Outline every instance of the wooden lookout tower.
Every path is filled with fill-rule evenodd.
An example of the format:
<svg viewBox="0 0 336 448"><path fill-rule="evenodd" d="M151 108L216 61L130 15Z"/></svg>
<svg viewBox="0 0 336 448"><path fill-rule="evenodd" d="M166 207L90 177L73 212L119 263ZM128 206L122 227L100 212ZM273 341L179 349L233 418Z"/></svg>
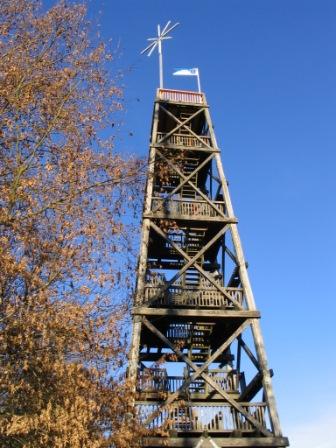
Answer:
<svg viewBox="0 0 336 448"><path fill-rule="evenodd" d="M287 447L288 439L282 436L271 382L272 372L268 366L259 322L260 314L255 305L234 214L206 99L204 93L158 89L153 113L147 183L142 225L141 244L136 291L133 310L133 333L129 361L128 374L136 383L136 407L144 426L148 428L148 435L142 441L143 447L192 447L196 448L253 447Z"/></svg>

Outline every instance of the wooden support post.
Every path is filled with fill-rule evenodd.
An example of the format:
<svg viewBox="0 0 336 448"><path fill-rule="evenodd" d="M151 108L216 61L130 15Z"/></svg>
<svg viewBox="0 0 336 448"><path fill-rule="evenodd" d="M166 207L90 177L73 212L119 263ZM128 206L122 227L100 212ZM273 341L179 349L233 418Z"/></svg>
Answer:
<svg viewBox="0 0 336 448"><path fill-rule="evenodd" d="M140 346L141 326L142 316L136 316L133 320L133 327L131 343L129 356L128 371L128 377L132 382L133 387L135 392L137 378L138 366Z"/></svg>
<svg viewBox="0 0 336 448"><path fill-rule="evenodd" d="M267 361L266 353L259 323L257 320L252 323L252 333L258 357L258 361L263 374L263 384L265 392L266 402L268 406L271 424L275 436L281 436L280 422L278 414ZM256 309L255 302L247 271L246 264L240 239L236 223L231 225L231 234L236 253L236 257L238 262L241 282L243 287L248 307L251 311ZM218 173L222 184L223 194L227 209L228 216L234 217L234 213L228 188L219 153L215 155ZM209 124L209 129L213 146L217 147L216 138L213 129L211 118L208 110L204 110Z"/></svg>
<svg viewBox="0 0 336 448"><path fill-rule="evenodd" d="M149 238L150 220L147 218L143 218L142 224L141 239L140 251L138 265L138 272L135 299L135 304L140 303L144 293L144 288L147 265L147 257ZM151 200L153 193L154 172L155 166L155 146L150 147L149 161L148 166L149 164L148 172L144 206L144 214L148 213L151 209ZM155 120L152 130L152 136L151 140L155 141L157 132L158 120ZM157 116L159 112L159 105L155 104L154 115Z"/></svg>

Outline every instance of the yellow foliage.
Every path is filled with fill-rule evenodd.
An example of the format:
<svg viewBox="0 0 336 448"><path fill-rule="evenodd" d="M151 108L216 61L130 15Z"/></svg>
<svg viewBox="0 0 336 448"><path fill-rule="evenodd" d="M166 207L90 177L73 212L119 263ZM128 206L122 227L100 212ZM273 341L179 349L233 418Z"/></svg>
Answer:
<svg viewBox="0 0 336 448"><path fill-rule="evenodd" d="M44 13L38 0L1 0L0 6L0 302L0 446L8 448L102 448L112 446L119 448L138 446L141 429L135 418L126 420L133 399L132 386L115 376L126 363L127 341L124 326L127 319L129 292L124 285L132 285L132 257L129 250L132 234L123 219L124 209L137 204L142 163L135 159L124 160L113 151L112 139L100 139L100 132L113 122L113 112L121 105L121 91L107 75L105 64L113 58L102 43L91 41L85 6L61 1Z"/></svg>

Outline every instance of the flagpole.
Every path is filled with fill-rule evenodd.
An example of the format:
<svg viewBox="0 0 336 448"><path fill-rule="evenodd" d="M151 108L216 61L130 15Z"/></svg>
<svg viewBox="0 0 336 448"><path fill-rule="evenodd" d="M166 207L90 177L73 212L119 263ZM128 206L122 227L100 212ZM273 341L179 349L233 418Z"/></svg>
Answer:
<svg viewBox="0 0 336 448"><path fill-rule="evenodd" d="M199 70L197 67L197 80L198 88L198 92L201 93L201 89L200 78Z"/></svg>
<svg viewBox="0 0 336 448"><path fill-rule="evenodd" d="M161 32L160 27L160 25L157 26L158 34L158 45L159 61L159 65L160 83L160 89L164 88L163 87L163 65L162 48L160 36Z"/></svg>

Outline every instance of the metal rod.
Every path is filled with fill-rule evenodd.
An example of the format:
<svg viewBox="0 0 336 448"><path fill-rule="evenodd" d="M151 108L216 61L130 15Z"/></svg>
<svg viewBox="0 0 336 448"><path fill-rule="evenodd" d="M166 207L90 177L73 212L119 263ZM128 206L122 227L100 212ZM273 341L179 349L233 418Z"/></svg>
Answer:
<svg viewBox="0 0 336 448"><path fill-rule="evenodd" d="M198 92L201 93L201 90L200 77L199 69L197 67L197 80L198 88Z"/></svg>
<svg viewBox="0 0 336 448"><path fill-rule="evenodd" d="M159 62L159 73L160 85L160 89L164 88L163 87L163 65L162 46L162 42L160 38L161 31L160 30L160 25L157 25L158 35L158 44Z"/></svg>

